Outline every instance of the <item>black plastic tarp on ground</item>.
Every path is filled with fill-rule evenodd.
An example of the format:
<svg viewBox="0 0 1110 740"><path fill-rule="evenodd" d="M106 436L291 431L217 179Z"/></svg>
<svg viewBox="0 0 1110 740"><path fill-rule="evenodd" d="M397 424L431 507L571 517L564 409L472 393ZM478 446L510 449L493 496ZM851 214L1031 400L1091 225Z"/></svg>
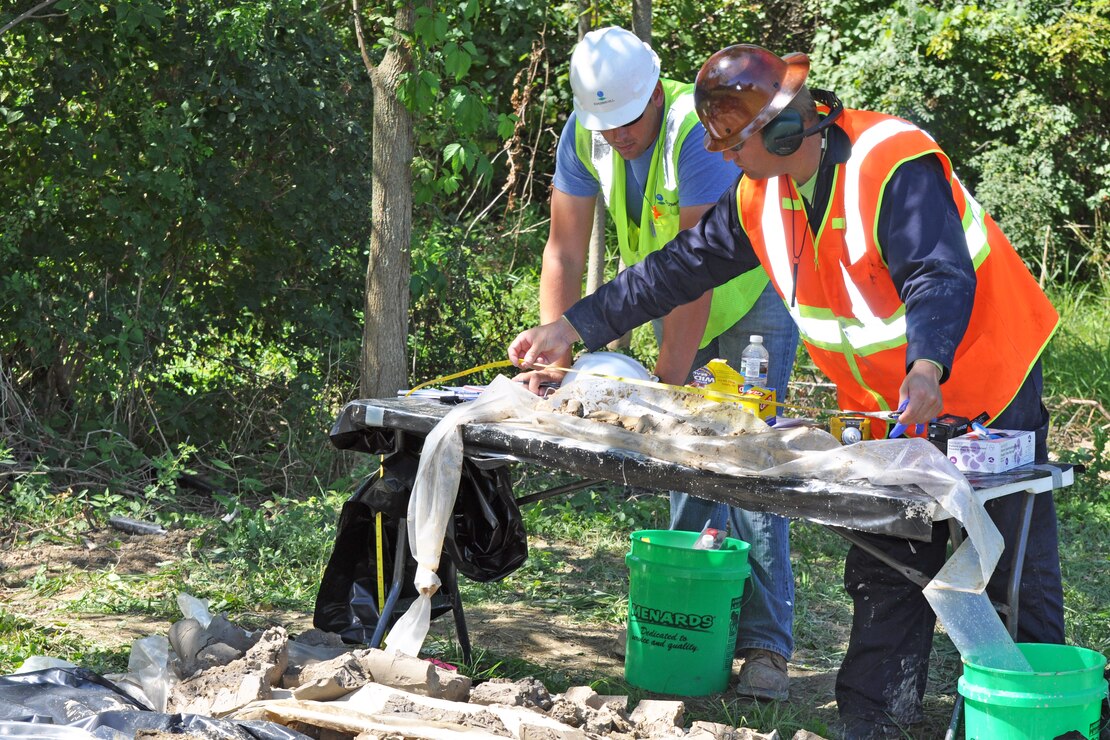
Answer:
<svg viewBox="0 0 1110 740"><path fill-rule="evenodd" d="M272 722L222 720L194 714L174 714L154 712L111 682L84 668L51 668L42 670L0 677L0 737L72 738L73 730L81 730L103 740L129 740L142 730L223 740L309 740L307 736Z"/></svg>

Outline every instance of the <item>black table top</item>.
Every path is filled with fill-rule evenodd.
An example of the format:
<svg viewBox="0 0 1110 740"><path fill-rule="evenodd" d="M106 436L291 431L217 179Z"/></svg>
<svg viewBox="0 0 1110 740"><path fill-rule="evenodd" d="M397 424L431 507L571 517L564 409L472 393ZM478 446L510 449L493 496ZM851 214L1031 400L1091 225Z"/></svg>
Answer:
<svg viewBox="0 0 1110 740"><path fill-rule="evenodd" d="M861 480L847 483L805 478L787 478L752 475L725 475L657 459L639 453L561 437L513 423L466 424L461 431L467 456L493 458L535 464L584 476L663 491L680 489L695 496L751 510L770 512L829 525L925 541L930 538L939 507L932 498L916 486L876 486ZM454 407L434 400L407 398L355 400L345 405L329 434L335 447L377 454L392 451L402 435L410 443L418 443ZM988 498L1021 490L1048 490L1072 483L1070 466L1028 466L999 474L968 476L973 488Z"/></svg>

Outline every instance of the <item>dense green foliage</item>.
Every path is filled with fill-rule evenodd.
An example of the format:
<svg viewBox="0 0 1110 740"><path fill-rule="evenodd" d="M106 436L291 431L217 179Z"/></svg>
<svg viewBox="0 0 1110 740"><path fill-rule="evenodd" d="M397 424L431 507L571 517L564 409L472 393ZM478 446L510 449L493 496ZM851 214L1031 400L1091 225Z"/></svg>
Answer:
<svg viewBox="0 0 1110 740"><path fill-rule="evenodd" d="M369 227L365 111L369 98L363 69L325 16L299 2L118 3L108 6L81 0L57 6L64 14L22 23L5 35L0 84L7 133L0 141L0 189L5 195L0 221L0 357L43 425L80 434L106 428L149 450L217 438L258 455L284 417L307 422L319 399L298 391L313 390L358 332L359 274ZM250 417L261 405L266 416L261 432Z"/></svg>
<svg viewBox="0 0 1110 740"><path fill-rule="evenodd" d="M918 3L913 0L877 4L868 12L853 0L822 3L828 16L813 39L817 83L838 90L847 103L902 115L930 131L954 161L958 172L1029 262L1048 261L1040 267L1071 277L1093 246L1096 260L1106 261L1105 242L1090 244L1067 228L1069 224L1092 228L1105 213L1110 196L1110 102L1104 81L1110 74L1110 1L1080 0L1065 3L1034 0L996 4ZM1079 275L1092 277L1091 265Z"/></svg>

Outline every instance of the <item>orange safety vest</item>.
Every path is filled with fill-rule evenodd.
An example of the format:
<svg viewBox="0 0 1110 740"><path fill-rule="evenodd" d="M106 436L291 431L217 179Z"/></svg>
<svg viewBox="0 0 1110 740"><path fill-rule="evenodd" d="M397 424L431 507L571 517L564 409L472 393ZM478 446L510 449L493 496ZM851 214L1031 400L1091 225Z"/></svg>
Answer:
<svg viewBox="0 0 1110 740"><path fill-rule="evenodd" d="M836 165L831 197L816 236L812 233L803 203L788 175L765 180L741 179L736 201L741 223L779 295L783 297L815 364L837 385L840 409L874 411L895 409L906 370L906 309L893 283L876 237L884 188L898 166L911 159L935 153L945 169L962 222L977 281L970 323L957 349L942 393L946 412L972 418L985 410L992 420L1009 405L1058 325L1057 313L1004 234L954 175L950 160L927 133L904 120L872 112L846 110L836 123L849 135L853 152L846 163ZM794 254L801 254L794 285ZM789 303L796 286L795 305Z"/></svg>

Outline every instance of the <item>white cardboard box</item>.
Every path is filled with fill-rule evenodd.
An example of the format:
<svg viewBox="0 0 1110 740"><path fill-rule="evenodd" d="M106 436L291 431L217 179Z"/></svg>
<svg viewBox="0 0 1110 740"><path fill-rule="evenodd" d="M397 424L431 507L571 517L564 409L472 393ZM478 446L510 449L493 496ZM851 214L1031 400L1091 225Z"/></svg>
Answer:
<svg viewBox="0 0 1110 740"><path fill-rule="evenodd" d="M987 431L1001 436L993 439L984 439L977 433L973 432L948 440L948 457L960 471L971 472L998 473L1032 463L1034 458L1034 433L1029 431L990 429Z"/></svg>

